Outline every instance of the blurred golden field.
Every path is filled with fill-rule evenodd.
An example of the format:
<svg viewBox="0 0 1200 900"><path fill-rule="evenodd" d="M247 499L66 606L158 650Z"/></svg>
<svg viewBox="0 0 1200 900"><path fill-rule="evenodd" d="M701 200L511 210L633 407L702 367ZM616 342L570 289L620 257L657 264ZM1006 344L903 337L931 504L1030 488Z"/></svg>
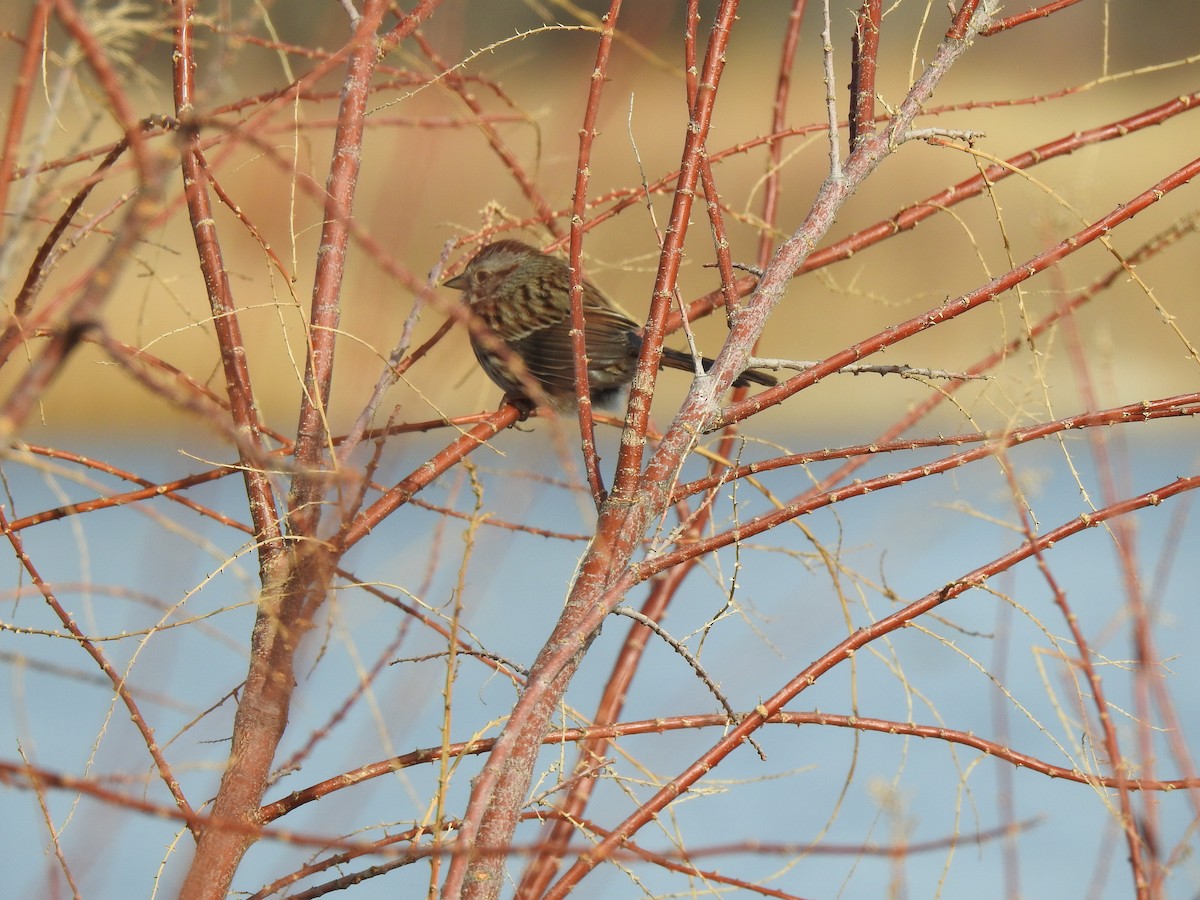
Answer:
<svg viewBox="0 0 1200 900"><path fill-rule="evenodd" d="M595 15L606 4L448 3L421 33L440 62L404 44L383 61L373 94L353 219L361 236L348 261L331 424L340 431L379 372L445 243L509 221L530 223L516 234L541 245L550 239L507 166L492 149L439 65L450 66L565 228L585 95L594 61ZM216 213L235 299L242 311L258 398L269 420L286 430L300 388L304 333L321 211L318 194L329 159L340 72L328 74L310 97L278 106L246 135L237 130L256 105L223 112L243 98L263 98L314 64L328 36L345 33L344 15L335 4L286 5L255 13L243 6L202 14L198 103L209 161L221 186L284 263L277 271L254 236L223 206ZM857 338L952 298L1146 188L1200 145L1200 121L1191 113L1124 139L1088 147L999 184L992 199L975 199L851 258L800 278L764 335L762 356L817 360ZM936 94L938 106L962 107L926 116L918 125L984 131L975 148L999 159L1163 102L1193 87L1200 14L1192 3L1106 5L1107 25L1086 3L1019 32L982 40ZM596 213L613 205L604 199L665 177L678 166L686 110L681 61L681 4L628 4L609 69L590 169L589 197ZM114 335L221 389L208 311L176 175L165 176L167 211L131 261L102 316ZM759 264L759 225L767 158L761 141L744 152L725 152L768 134L786 5L762 2L745 6L732 42L710 139L735 261ZM1113 383L1147 396L1164 392L1196 369L1139 286L1120 284L1079 316L1083 333ZM155 401L93 349L83 349L47 394L38 429L104 428L126 433L188 425L188 418ZM59 33L43 84L36 89L26 160L49 162L104 146L119 136L82 65ZM828 167L818 28L804 28L785 122L810 131L783 141L781 205L772 241L798 224ZM658 193L651 211L639 201L586 233L587 275L638 314L647 307L669 195ZM965 153L913 143L889 160L841 214L829 241L848 235L977 172L977 162ZM90 15L108 23L114 61L139 114L170 113L172 106L166 22L148 5L98 5ZM497 392L479 374L458 328L388 396L411 420L461 414L494 405ZM46 226L96 165L89 159L17 181L11 193L28 207L9 214L3 281L12 295ZM964 368L1022 328L1013 302L909 340L904 357L877 360L943 369ZM900 380L840 378L819 387L774 419L871 419L909 403L914 389ZM898 102L937 34L922 5L907 3L887 16L879 80L881 100ZM1185 333L1197 334L1199 255L1176 249L1138 271ZM1054 277L1025 287L1029 316L1116 263L1097 245L1068 260ZM715 289L711 240L698 202L679 288L686 300ZM57 266L45 290L66 290L103 249L110 219L98 224ZM1115 248L1127 252L1181 215L1170 201L1148 211L1115 235ZM852 3L833 5L838 85L844 115ZM103 214L131 185L116 174L96 189L76 221ZM445 290L431 294L416 339L430 336L443 318L437 304L457 300ZM1023 394L1032 376L1026 359L997 373ZM699 327L703 347L719 347L723 326L712 319ZM152 143L169 167L173 139L159 134ZM667 377L665 396L679 398L686 384ZM17 54L12 44L2 63L11 78ZM2 384L11 385L19 367L8 366ZM265 46L269 25L280 45Z"/></svg>

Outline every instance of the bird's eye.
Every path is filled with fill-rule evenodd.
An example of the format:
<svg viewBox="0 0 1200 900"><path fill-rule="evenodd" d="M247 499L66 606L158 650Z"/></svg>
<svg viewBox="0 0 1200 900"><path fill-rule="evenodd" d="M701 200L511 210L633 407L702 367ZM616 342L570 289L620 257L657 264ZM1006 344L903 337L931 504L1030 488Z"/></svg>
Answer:
<svg viewBox="0 0 1200 900"><path fill-rule="evenodd" d="M491 278L491 273L481 269L474 272L473 276L475 283L481 285L487 282Z"/></svg>

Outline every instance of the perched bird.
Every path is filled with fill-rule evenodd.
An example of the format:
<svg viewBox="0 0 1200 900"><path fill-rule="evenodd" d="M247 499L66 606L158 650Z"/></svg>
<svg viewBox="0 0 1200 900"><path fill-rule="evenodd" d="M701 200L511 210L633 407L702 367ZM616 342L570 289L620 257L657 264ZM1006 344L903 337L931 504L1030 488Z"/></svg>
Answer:
<svg viewBox="0 0 1200 900"><path fill-rule="evenodd" d="M570 268L566 262L517 240L501 240L483 247L459 275L444 282L447 287L464 291L464 298L481 328L472 330L471 341L476 358L489 377L515 402L535 405L541 398L531 396L531 382L540 387L547 400L559 409L571 407L575 401L569 289ZM633 378L642 342L640 325L586 279L581 286L591 400L600 405L612 400ZM695 369L691 354L664 347L660 365L691 372ZM736 387L777 384L776 379L757 370L746 370L733 383ZM501 344L524 364L525 374L513 371L509 356L498 351ZM714 360L703 358L704 368L710 368Z"/></svg>

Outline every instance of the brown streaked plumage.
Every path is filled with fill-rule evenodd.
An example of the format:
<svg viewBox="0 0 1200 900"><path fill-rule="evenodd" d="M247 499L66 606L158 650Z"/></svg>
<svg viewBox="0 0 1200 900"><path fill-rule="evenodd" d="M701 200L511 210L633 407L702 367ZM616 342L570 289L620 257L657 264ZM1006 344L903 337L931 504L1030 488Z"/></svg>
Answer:
<svg viewBox="0 0 1200 900"><path fill-rule="evenodd" d="M517 240L501 240L483 247L459 275L446 281L445 286L464 291L464 298L481 327L471 331L472 348L482 368L510 399L529 404L540 400L531 388L537 387L554 406L568 409L574 402L574 373L570 331L569 264ZM591 399L600 405L614 398L632 379L641 345L641 329L637 322L586 279L582 286L585 338ZM690 354L664 347L660 365L692 372L695 365ZM749 369L733 382L738 388L753 383L776 385L773 376ZM512 356L523 362L526 373L513 372ZM497 351L500 344L508 348L512 357ZM706 370L714 361L702 359Z"/></svg>

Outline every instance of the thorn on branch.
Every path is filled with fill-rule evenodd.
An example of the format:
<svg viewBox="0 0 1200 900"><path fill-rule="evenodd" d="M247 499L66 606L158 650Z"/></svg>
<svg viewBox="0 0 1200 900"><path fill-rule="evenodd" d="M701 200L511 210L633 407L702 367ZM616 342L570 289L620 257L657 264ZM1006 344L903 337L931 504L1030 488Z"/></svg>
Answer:
<svg viewBox="0 0 1200 900"><path fill-rule="evenodd" d="M959 381L982 380L992 380L994 376L917 367L901 364L876 365L866 364L853 364L842 367L836 374L845 374L860 375L864 374L893 375L910 378ZM787 369L803 372L818 365L818 361L806 361L769 358L751 357L748 362L748 366L759 369L769 369L774 370Z"/></svg>
<svg viewBox="0 0 1200 900"><path fill-rule="evenodd" d="M933 128L911 129L905 133L902 141L923 140L941 146L945 140L961 141L972 147L977 140L986 137L986 132L980 131L947 129L932 127Z"/></svg>
<svg viewBox="0 0 1200 900"><path fill-rule="evenodd" d="M757 278L761 279L765 271L761 267L754 265L735 262L731 262L731 267L738 270L745 271L753 275Z"/></svg>

